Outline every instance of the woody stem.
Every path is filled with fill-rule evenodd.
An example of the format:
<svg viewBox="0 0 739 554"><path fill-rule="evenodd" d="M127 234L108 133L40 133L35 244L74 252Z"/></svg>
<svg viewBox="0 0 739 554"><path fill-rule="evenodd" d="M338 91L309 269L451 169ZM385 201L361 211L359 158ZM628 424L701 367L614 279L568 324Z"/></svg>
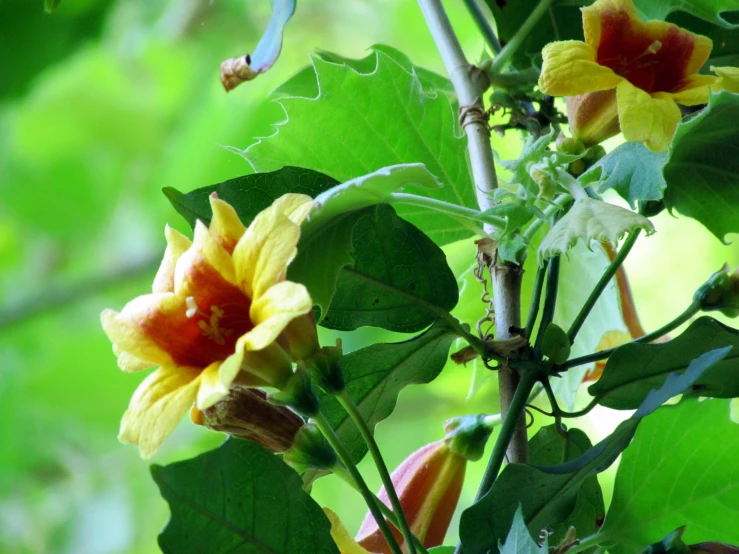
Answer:
<svg viewBox="0 0 739 554"><path fill-rule="evenodd" d="M368 425L351 396L345 390L335 395L359 430L361 435L367 446L376 466L399 524L398 528L404 536L404 540L410 554L416 554L414 538L396 491L389 472L376 441Z"/></svg>
<svg viewBox="0 0 739 554"><path fill-rule="evenodd" d="M387 521L383 515L375 496L369 488L363 478L340 439L328 421L323 414L319 413L312 416L313 421L336 453L339 459L351 476L352 479L356 484L376 522L381 532L385 538L393 554L403 554L402 550L393 534Z"/></svg>

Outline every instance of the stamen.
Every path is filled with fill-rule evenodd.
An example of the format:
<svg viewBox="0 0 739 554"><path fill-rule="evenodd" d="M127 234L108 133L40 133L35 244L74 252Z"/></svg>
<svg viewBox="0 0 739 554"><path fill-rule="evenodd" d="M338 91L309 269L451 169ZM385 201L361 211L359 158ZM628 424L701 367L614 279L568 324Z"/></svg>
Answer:
<svg viewBox="0 0 739 554"><path fill-rule="evenodd" d="M197 314L201 313L197 305L193 296L189 296L185 298L186 307L187 305L186 316L187 318L191 318Z"/></svg>
<svg viewBox="0 0 739 554"><path fill-rule="evenodd" d="M221 328L219 325L219 321L223 318L224 314L223 310L216 305L211 306L211 315L208 322L202 320L197 324L206 337L212 340L217 344L221 345L225 344L225 337L231 336L233 333L233 329Z"/></svg>
<svg viewBox="0 0 739 554"><path fill-rule="evenodd" d="M662 47L662 43L658 40L656 40L648 47L647 52L653 54L657 54Z"/></svg>

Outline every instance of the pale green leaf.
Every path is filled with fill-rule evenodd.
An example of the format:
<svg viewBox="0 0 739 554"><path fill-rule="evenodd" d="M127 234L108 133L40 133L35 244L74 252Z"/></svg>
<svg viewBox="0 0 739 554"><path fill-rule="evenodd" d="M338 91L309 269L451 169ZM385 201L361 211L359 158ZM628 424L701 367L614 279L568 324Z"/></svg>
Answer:
<svg viewBox="0 0 739 554"><path fill-rule="evenodd" d="M535 542L530 533L523 518L521 506L519 506L514 516L511 527L504 544L500 548L500 554L545 554L549 553L548 542L546 538L541 546Z"/></svg>
<svg viewBox="0 0 739 554"><path fill-rule="evenodd" d="M314 58L313 65L320 91L316 98L284 97L277 100L285 108L286 120L276 125L277 132L246 149L243 154L258 171L267 171L287 164L319 170L343 183L385 167L409 163L422 163L444 186L438 189L423 189L418 193L463 206L476 207L475 191L467 168L465 140L458 125L456 111L447 95L425 89L418 75L409 71L385 53L376 50L372 55L374 64L371 71L361 73L349 67ZM398 206L398 213L426 233L438 244L445 244L474 234L468 227L456 219L413 206Z"/></svg>
<svg viewBox="0 0 739 554"><path fill-rule="evenodd" d="M601 201L588 198L584 198L577 201L566 215L562 217L546 236L538 250L538 256L540 263L554 256L564 254L581 239L587 244L593 240L615 244L626 234L641 228L650 233L655 232L652 223L642 215L620 207Z"/></svg>
<svg viewBox="0 0 739 554"><path fill-rule="evenodd" d="M634 0L637 8L641 15L647 19L666 20L667 16L676 11L685 11L697 17L718 25L729 28L737 28L737 17L739 10L739 0ZM735 12L730 16L730 12Z"/></svg>

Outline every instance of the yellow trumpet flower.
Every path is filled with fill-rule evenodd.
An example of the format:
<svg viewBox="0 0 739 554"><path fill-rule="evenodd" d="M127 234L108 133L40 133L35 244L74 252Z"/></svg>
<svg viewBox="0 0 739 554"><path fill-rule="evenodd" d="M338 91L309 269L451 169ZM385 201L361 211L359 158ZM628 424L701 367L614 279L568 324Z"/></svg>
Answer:
<svg viewBox="0 0 739 554"><path fill-rule="evenodd" d="M139 446L143 458L151 457L194 403L198 410L205 410L227 395L231 385L281 387L293 372L290 345L285 330L293 321L310 317L312 302L305 286L285 280L287 267L296 255L301 223L312 207L312 200L305 195L287 194L262 211L246 229L231 206L213 195L210 199L213 217L209 227L198 220L192 241L168 226L165 231L168 245L153 284L153 292L130 301L120 312L105 310L101 317L103 328L112 342L121 370L136 371L155 366L160 366L144 380L134 394L121 422L119 440Z"/></svg>

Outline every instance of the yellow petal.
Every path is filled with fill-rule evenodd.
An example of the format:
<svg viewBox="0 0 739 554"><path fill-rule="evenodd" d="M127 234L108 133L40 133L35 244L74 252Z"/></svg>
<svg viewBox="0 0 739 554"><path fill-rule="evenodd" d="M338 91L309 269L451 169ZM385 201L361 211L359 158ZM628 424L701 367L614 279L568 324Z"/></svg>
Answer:
<svg viewBox="0 0 739 554"><path fill-rule="evenodd" d="M202 272L203 268L208 268L208 273L217 273L222 279L231 284L236 285L236 279L233 262L229 254L209 232L208 228L198 219L195 227L193 245L179 258L175 270L175 293L185 296L191 295L191 291L196 290L203 277Z"/></svg>
<svg viewBox="0 0 739 554"><path fill-rule="evenodd" d="M255 327L244 335L239 342L247 350L260 350L275 341L278 336L292 320L310 312L312 308L312 301L307 290L303 285L287 281L282 281L268 289L252 303L250 310L250 317Z"/></svg>
<svg viewBox="0 0 739 554"><path fill-rule="evenodd" d="M726 90L733 93L739 93L739 68L735 67L717 67L711 66L710 69L719 77L711 87L714 92L722 90Z"/></svg>
<svg viewBox="0 0 739 554"><path fill-rule="evenodd" d="M138 366L132 362L131 357L148 363L148 367L156 365L173 365L173 361L170 355L156 343L146 331L142 324L152 312L156 311L161 305L174 297L173 293L155 293L137 297L128 303L120 313L106 308L101 315L101 321L103 328L111 342L115 345L116 353L127 353L123 360L119 360L119 367L125 371L129 371Z"/></svg>
<svg viewBox="0 0 739 554"><path fill-rule="evenodd" d="M297 253L297 245L300 234L300 228L278 209L273 206L258 214L236 246L233 253L233 259L239 284L249 297L256 299L270 287L284 278L287 267Z"/></svg>
<svg viewBox="0 0 739 554"><path fill-rule="evenodd" d="M350 535L337 515L330 509L324 507L324 511L331 524L331 536L342 554L373 554L360 546Z"/></svg>
<svg viewBox="0 0 739 554"><path fill-rule="evenodd" d="M618 85L623 79L612 70L595 62L595 50L589 45L579 41L561 41L551 43L545 46L542 52L543 62L539 83L539 88L546 94L557 96L574 96L596 91L612 89Z"/></svg>
<svg viewBox="0 0 739 554"><path fill-rule="evenodd" d="M668 95L676 102L683 105L690 106L698 105L707 103L709 94L709 88L717 79L712 76L695 74L685 79L684 83L680 90L672 93L662 93L660 94Z"/></svg>
<svg viewBox="0 0 739 554"><path fill-rule="evenodd" d="M113 350L117 357L118 365L121 370L128 372L136 372L144 369L151 368L154 364L145 360L143 360L121 349L119 345L113 343Z"/></svg>
<svg viewBox="0 0 739 554"><path fill-rule="evenodd" d="M625 81L617 86L617 99L620 125L625 138L629 141L638 142L643 142L648 149L655 152L663 151L668 148L681 117L680 111L674 100L668 96L663 98L659 92L653 96Z"/></svg>
<svg viewBox="0 0 739 554"><path fill-rule="evenodd" d="M313 207L314 203L311 197L303 194L288 193L280 197L273 202L273 206L287 216L290 220L299 225L303 222Z"/></svg>
<svg viewBox="0 0 739 554"><path fill-rule="evenodd" d="M155 277L152 288L154 292L172 292L174 289L174 275L176 263L183 253L190 247L192 243L189 239L168 225L165 228L165 236L167 241L167 245L162 262Z"/></svg>
<svg viewBox="0 0 739 554"><path fill-rule="evenodd" d="M168 437L188 411L195 400L200 382L200 371L192 368L170 367L162 367L147 377L136 390L122 419L119 438L123 442L138 445L143 458L150 458L163 442Z"/></svg>
<svg viewBox="0 0 739 554"><path fill-rule="evenodd" d="M246 229L239 218L234 208L229 204L213 196L209 198L213 216L209 228L210 233L216 240L226 251L231 252L240 238L242 237Z"/></svg>
<svg viewBox="0 0 739 554"><path fill-rule="evenodd" d="M634 5L631 0L598 0L590 6L582 8L583 27L585 42L595 48L600 44L603 19L606 14L612 14L620 12L624 12L633 23L643 25Z"/></svg>
<svg viewBox="0 0 739 554"><path fill-rule="evenodd" d="M224 362L214 362L203 371L201 375L201 381L197 397L197 408L200 410L206 410L228 394L230 386L240 370L243 357L243 352L238 352L228 357Z"/></svg>

